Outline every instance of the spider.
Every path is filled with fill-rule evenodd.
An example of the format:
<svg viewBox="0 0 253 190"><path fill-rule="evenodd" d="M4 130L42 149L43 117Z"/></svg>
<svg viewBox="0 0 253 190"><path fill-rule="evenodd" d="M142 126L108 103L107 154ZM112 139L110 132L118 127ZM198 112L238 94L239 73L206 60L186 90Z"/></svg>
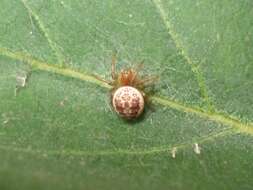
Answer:
<svg viewBox="0 0 253 190"><path fill-rule="evenodd" d="M147 95L147 87L153 84L159 77L150 76L146 77L140 76L139 72L143 67L143 61L134 68L129 68L123 69L117 74L116 67L116 57L114 54L112 58L111 72L111 76L112 80L108 81L99 77L94 76L99 80L108 84L112 86L110 91L111 97L111 104L115 112L120 116L125 119L130 120L137 118L142 114L144 110L145 104L148 100Z"/></svg>

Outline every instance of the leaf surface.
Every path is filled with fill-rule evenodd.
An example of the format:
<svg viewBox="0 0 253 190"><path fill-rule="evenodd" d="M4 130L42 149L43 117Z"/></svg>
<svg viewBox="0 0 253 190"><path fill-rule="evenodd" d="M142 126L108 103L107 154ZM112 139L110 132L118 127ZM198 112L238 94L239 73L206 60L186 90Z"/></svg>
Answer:
<svg viewBox="0 0 253 190"><path fill-rule="evenodd" d="M167 189L251 189L253 185L252 178L253 136L253 53L253 16L252 1L207 1L152 0L128 1L96 0L34 1L22 0L16 1L0 0L0 7L4 7L0 13L0 171L0 189ZM153 101L154 111L148 109L143 118L135 122L127 122L117 117L110 106L109 95L109 86L97 80L94 75L110 80L111 56L117 51L117 69L135 66L143 60L145 68L142 75L158 75L160 79L156 86L157 93L149 99Z"/></svg>

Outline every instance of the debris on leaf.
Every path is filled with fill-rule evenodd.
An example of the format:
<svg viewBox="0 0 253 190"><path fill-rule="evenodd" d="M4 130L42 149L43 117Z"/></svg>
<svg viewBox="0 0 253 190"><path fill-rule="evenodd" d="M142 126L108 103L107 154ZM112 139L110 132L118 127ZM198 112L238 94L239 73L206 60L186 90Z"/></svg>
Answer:
<svg viewBox="0 0 253 190"><path fill-rule="evenodd" d="M25 87L26 86L29 74L28 72L23 72L25 71L17 73L16 78L16 82L15 95L16 97L17 93L21 90L20 89Z"/></svg>
<svg viewBox="0 0 253 190"><path fill-rule="evenodd" d="M175 158L176 156L177 148L175 147L173 147L171 151L172 158Z"/></svg>
<svg viewBox="0 0 253 190"><path fill-rule="evenodd" d="M198 144L199 143L194 143L194 151L196 154L200 154L201 153L201 149Z"/></svg>

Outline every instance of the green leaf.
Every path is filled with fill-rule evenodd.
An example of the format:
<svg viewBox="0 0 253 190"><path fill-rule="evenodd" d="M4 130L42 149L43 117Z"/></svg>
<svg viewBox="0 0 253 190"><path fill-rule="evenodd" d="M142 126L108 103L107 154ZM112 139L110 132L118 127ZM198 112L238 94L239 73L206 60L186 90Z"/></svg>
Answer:
<svg viewBox="0 0 253 190"><path fill-rule="evenodd" d="M223 0L217 1L201 0L184 1L176 0L143 0L135 1L105 0L74 0L34 1L22 0L18 1L0 0L0 145L0 189L206 189L252 189L253 167L252 163L253 155L253 53L253 1ZM144 60L144 75L159 75L160 81L156 84L157 94L152 96L154 111L148 109L143 118L135 122L127 122L121 119L112 111L109 101L109 86L97 80L94 74L109 80L110 76L111 56L117 51L118 64L117 69L133 66Z"/></svg>

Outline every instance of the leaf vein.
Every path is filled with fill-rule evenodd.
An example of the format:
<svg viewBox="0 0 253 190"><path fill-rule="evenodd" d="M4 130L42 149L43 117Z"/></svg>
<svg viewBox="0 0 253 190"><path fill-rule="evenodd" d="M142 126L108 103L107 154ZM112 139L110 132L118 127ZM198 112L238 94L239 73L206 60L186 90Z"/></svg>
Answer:
<svg viewBox="0 0 253 190"><path fill-rule="evenodd" d="M215 109L214 108L213 104L209 97L206 83L202 73L201 72L199 67L191 59L183 46L183 44L178 35L173 29L172 23L169 21L163 8L162 4L160 0L152 0L159 13L161 18L163 22L166 27L168 33L174 42L177 49L182 56L190 66L192 71L195 75L199 86L201 95L204 100L204 101L208 106L209 110Z"/></svg>
<svg viewBox="0 0 253 190"><path fill-rule="evenodd" d="M168 155L173 149L179 150L183 150L187 148L192 147L194 143L201 143L201 144L212 141L216 140L218 138L227 137L225 136L235 135L240 133L232 128L228 128L220 132L205 136L200 138L185 142L168 146L153 147L149 149L143 150L139 149L133 150L135 149L123 149L113 150L95 151L73 150L43 150L27 148L20 148L9 146L0 145L0 149L4 150L21 152L33 154L37 155L38 153L41 154L53 155L74 156L109 156L116 155L114 156L125 155L146 155L157 154L166 153L167 151Z"/></svg>
<svg viewBox="0 0 253 190"><path fill-rule="evenodd" d="M219 111L208 111L204 110L199 107L192 106L184 104L168 98L168 97L151 96L150 99L161 105L190 114L194 114L202 118L203 118L232 127L239 132L248 134L253 135L253 124L250 120L246 123L242 121L238 118L228 115ZM92 83L100 86L106 88L110 89L111 86L99 80L95 77L89 74L76 71L69 68L62 68L55 65L49 64L45 62L34 59L33 57L27 54L20 52L12 52L5 48L0 48L0 54L8 57L13 59L25 62L31 66L40 70L58 74L63 76L75 78L80 80Z"/></svg>
<svg viewBox="0 0 253 190"><path fill-rule="evenodd" d="M53 51L56 57L58 62L61 64L65 63L64 62L64 57L60 51L57 45L51 38L46 28L41 20L37 14L32 9L28 4L26 0L20 0L24 6L30 16L37 22L39 30L41 31L48 42L48 43L50 47Z"/></svg>

